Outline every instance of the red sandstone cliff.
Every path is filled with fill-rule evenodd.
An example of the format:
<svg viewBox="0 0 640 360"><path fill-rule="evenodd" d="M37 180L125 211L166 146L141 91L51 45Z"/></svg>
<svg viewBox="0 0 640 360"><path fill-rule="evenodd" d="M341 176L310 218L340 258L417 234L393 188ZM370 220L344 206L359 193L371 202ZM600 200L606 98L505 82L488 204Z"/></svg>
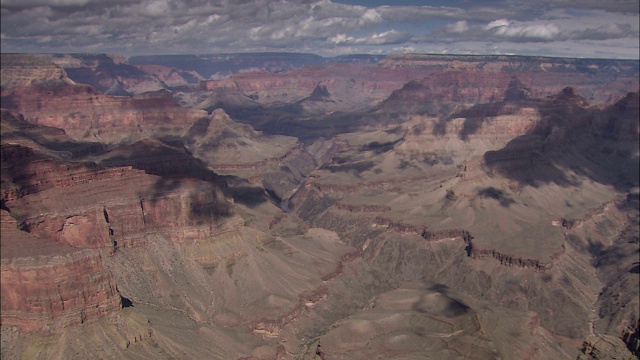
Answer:
<svg viewBox="0 0 640 360"><path fill-rule="evenodd" d="M200 180L196 174L188 173L169 179L127 166L121 167L106 167L89 162L69 162L58 160L23 146L3 143L2 149L2 325L13 325L29 331L51 326L58 327L81 323L113 313L121 308L121 298L114 279L104 264L104 259L123 247L147 246L149 235L157 234L176 242L205 239L242 227L244 223L231 214L225 195L216 183Z"/></svg>
<svg viewBox="0 0 640 360"><path fill-rule="evenodd" d="M2 217L1 237L2 241L1 278L1 326L16 326L28 331L38 330L44 327L53 326L57 327L78 324L116 312L121 308L121 298L113 277L103 263L102 254L94 250L80 250L55 243L18 229L16 220L5 210L0 210Z"/></svg>
<svg viewBox="0 0 640 360"><path fill-rule="evenodd" d="M145 137L148 132L161 128L167 132L180 132L183 127L206 115L203 111L192 110L183 107L170 98L164 97L135 99L130 97L105 95L88 85L76 84L68 78L63 70L52 63L48 63L44 60L26 55L3 55L3 70L2 101L3 107L22 113L28 122L63 128L71 136L77 138L95 138L110 142L115 142Z"/></svg>
<svg viewBox="0 0 640 360"><path fill-rule="evenodd" d="M638 88L637 70L632 62L622 62L614 64L596 62L588 65L600 70L595 74L581 72L581 65L570 59L507 57L455 57L426 55L422 56L389 56L377 65L330 64L309 66L276 73L266 72L251 72L233 75L226 79L202 81L199 89L208 92L223 88L228 92L239 92L262 104L271 106L299 101L310 95L319 86L323 86L339 105L331 104L336 109L352 110L378 104L384 100L383 107L390 111L435 111L434 105L442 106L442 102L452 103L473 104L505 99L505 90L516 79L527 96L537 98L555 94L568 85L574 87L579 94L598 103L611 102ZM604 87L598 85L606 78L610 86ZM508 93L511 100L516 93Z"/></svg>

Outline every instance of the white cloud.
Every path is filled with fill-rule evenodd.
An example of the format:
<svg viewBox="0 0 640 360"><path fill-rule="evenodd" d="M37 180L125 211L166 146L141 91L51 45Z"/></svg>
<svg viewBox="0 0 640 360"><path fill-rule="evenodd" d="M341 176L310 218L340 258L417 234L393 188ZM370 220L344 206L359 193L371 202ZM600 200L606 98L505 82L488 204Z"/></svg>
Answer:
<svg viewBox="0 0 640 360"><path fill-rule="evenodd" d="M560 35L560 29L555 24L543 24L521 25L515 25L511 24L507 25L490 27L495 30L496 35L510 38L533 39L552 40Z"/></svg>
<svg viewBox="0 0 640 360"><path fill-rule="evenodd" d="M0 36L3 51L117 51L141 53L188 53L285 50L331 54L349 52L387 52L405 48L417 51L480 52L494 51L485 44L523 44L531 46L512 47L508 50L546 51L541 46L551 49L555 41L589 43L591 47L612 50L609 44L618 43L628 53L630 49L638 49L638 12L622 11L634 7L630 0L619 0L614 9L618 12L605 11L608 1L596 4L596 0L585 0L590 4L574 4L566 0L544 0L545 7L521 0L506 0L462 7L446 6L384 6L373 8L336 3L330 0L144 0L133 2L126 0L2 0L2 16ZM576 56L587 50L588 46L576 46Z"/></svg>
<svg viewBox="0 0 640 360"><path fill-rule="evenodd" d="M375 24L379 23L382 19L382 18L378 12L374 9L368 9L361 17L360 21L360 25Z"/></svg>
<svg viewBox="0 0 640 360"><path fill-rule="evenodd" d="M165 17L167 13L171 11L168 4L166 0L149 0L143 2L140 6L138 11L141 15L145 16L154 17L158 17L164 15Z"/></svg>
<svg viewBox="0 0 640 360"><path fill-rule="evenodd" d="M335 44L342 44L349 43L354 41L354 38L346 35L347 34L338 34L328 39L328 42Z"/></svg>
<svg viewBox="0 0 640 360"><path fill-rule="evenodd" d="M467 21L466 20L462 20L456 22L452 24L446 25L446 29L448 32L459 33L463 33L469 30L469 26Z"/></svg>
<svg viewBox="0 0 640 360"><path fill-rule="evenodd" d="M381 33L374 33L367 36L356 38L342 34L334 36L328 39L328 42L338 45L352 45L356 44L363 45L377 45L398 44L406 42L411 36L411 34L392 29Z"/></svg>
<svg viewBox="0 0 640 360"><path fill-rule="evenodd" d="M512 23L507 19L500 19L492 21L491 22L487 24L484 28L485 30L489 30L494 28L505 27L510 25Z"/></svg>

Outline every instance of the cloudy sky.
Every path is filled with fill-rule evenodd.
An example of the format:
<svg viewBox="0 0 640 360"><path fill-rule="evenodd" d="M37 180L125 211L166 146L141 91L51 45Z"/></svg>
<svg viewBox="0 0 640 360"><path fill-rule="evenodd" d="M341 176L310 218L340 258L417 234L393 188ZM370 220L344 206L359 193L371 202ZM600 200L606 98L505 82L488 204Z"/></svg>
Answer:
<svg viewBox="0 0 640 360"><path fill-rule="evenodd" d="M633 0L320 0L0 0L1 4L1 52L104 52L128 55L145 54L191 54L266 51L308 52L326 56L350 53L388 54L395 53L508 54L639 59L639 0Z"/></svg>

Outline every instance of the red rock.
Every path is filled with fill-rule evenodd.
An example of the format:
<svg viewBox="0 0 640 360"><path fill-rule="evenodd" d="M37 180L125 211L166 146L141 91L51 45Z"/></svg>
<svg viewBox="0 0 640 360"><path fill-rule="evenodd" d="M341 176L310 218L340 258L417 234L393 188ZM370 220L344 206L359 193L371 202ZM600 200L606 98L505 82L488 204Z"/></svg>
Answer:
<svg viewBox="0 0 640 360"><path fill-rule="evenodd" d="M124 96L116 96L104 95L91 86L76 84L68 78L63 70L52 63L48 63L44 60L23 55L3 55L3 84L2 88L3 106L21 113L28 122L57 127L65 130L70 135L75 138L92 137L113 141L142 137L146 131L161 127L166 131L174 131L179 133L182 128L207 115L204 111L192 110L181 106L170 98L164 97L136 99Z"/></svg>
<svg viewBox="0 0 640 360"><path fill-rule="evenodd" d="M2 242L1 277L0 281L1 313L1 326L17 326L26 331L35 331L47 326L65 326L82 323L118 311L121 307L121 298L112 275L104 266L101 254L94 250L78 250L71 247L44 240L18 229L17 223L6 210L0 210L2 217L1 238Z"/></svg>

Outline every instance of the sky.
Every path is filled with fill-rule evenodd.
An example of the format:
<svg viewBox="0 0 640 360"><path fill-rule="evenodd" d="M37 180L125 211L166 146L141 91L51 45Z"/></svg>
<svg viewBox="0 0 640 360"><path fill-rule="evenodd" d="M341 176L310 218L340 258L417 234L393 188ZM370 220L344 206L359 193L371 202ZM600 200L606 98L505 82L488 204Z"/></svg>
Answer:
<svg viewBox="0 0 640 360"><path fill-rule="evenodd" d="M250 52L299 52L330 56L361 53L376 54L419 53L454 54L507 54L564 57L639 59L639 0L397 0L141 0L0 0L1 8L0 30L1 52L50 52L119 53L126 56L157 54L204 54Z"/></svg>

